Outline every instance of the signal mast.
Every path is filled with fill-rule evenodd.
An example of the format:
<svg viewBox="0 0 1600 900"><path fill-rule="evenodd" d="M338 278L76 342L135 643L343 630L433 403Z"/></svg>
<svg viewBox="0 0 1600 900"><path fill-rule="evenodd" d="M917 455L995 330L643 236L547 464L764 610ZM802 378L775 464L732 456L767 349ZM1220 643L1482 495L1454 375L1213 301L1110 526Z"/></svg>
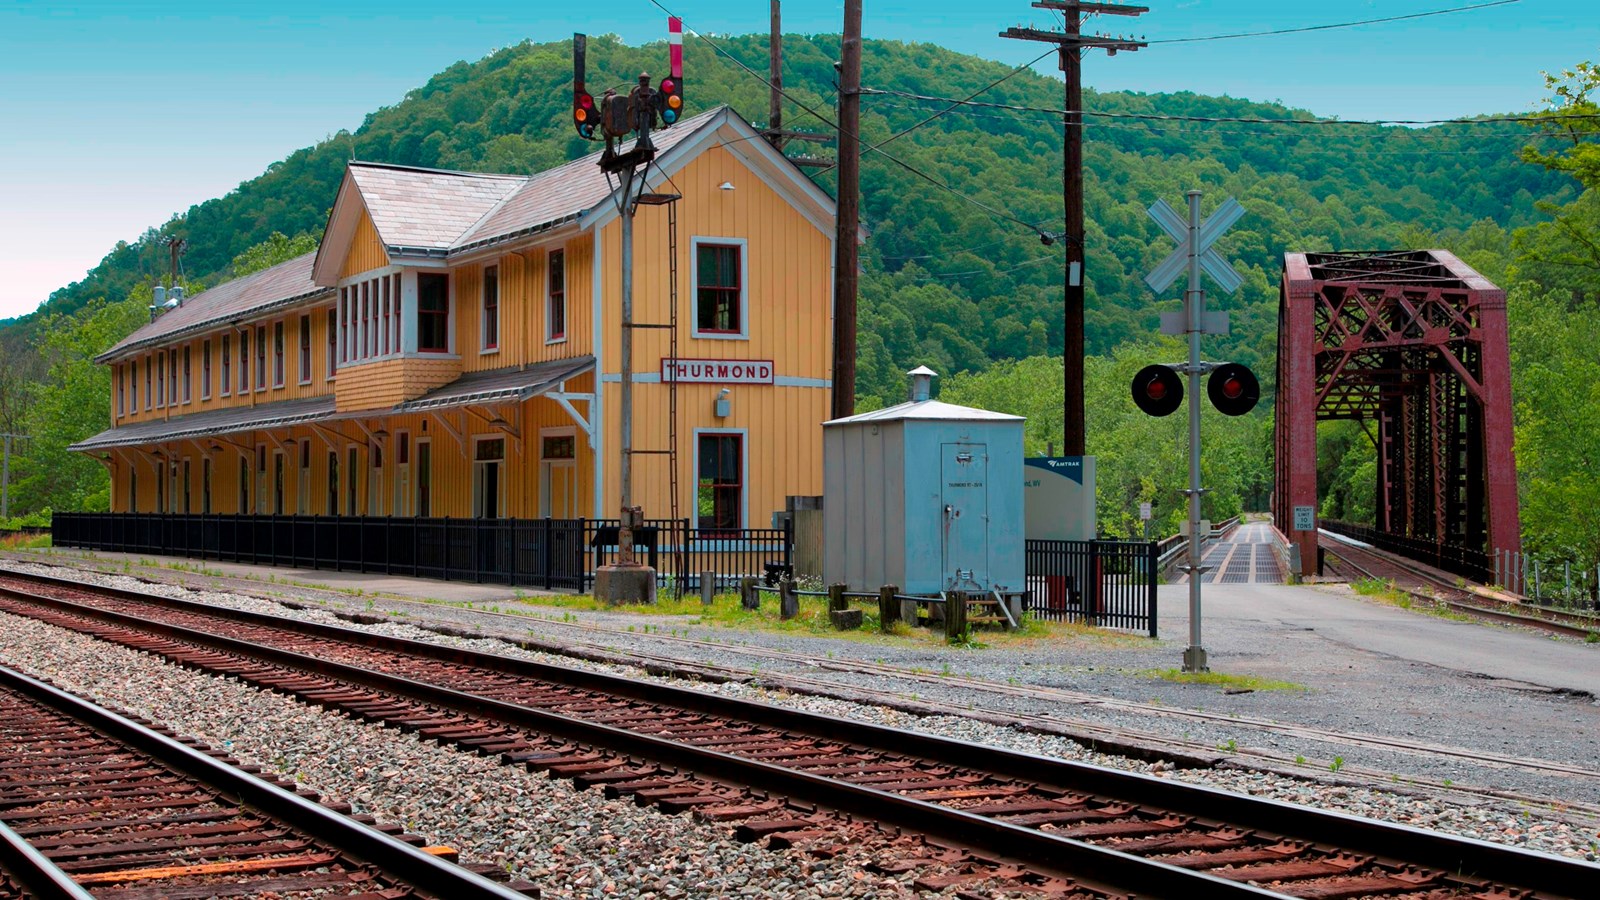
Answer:
<svg viewBox="0 0 1600 900"><path fill-rule="evenodd" d="M612 604L654 602L656 573L635 556L634 533L644 522L642 508L633 504L633 331L636 326L633 319L633 221L638 204L663 205L680 199L674 194L644 193L645 173L658 154L649 134L654 127L670 127L680 119L683 105L682 24L678 17L669 17L669 73L652 89L648 73L640 73L636 86L625 96L607 88L598 104L585 86L586 35L574 34L574 73L573 124L579 136L589 141L605 140L606 147L598 163L609 179L614 174L620 182L617 198L621 233L621 343L619 431L620 512L616 563L596 569L595 596ZM623 140L633 135L633 146L623 151ZM596 392L603 390L600 372L596 374Z"/></svg>

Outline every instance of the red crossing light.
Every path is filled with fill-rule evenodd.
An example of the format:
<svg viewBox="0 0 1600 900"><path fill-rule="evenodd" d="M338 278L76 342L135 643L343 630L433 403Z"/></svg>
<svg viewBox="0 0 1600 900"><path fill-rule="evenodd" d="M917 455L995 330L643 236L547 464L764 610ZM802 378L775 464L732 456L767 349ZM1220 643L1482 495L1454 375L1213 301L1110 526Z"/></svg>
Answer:
<svg viewBox="0 0 1600 900"><path fill-rule="evenodd" d="M1169 366L1156 364L1144 367L1135 376L1132 383L1132 397L1139 409L1149 415L1159 417L1170 415L1182 404L1184 392L1182 382L1177 373Z"/></svg>
<svg viewBox="0 0 1600 900"><path fill-rule="evenodd" d="M1246 366L1236 363L1225 363L1213 370L1207 383L1207 392L1212 405L1220 412L1229 416L1240 416L1249 412L1258 404L1260 393L1259 383L1253 372Z"/></svg>

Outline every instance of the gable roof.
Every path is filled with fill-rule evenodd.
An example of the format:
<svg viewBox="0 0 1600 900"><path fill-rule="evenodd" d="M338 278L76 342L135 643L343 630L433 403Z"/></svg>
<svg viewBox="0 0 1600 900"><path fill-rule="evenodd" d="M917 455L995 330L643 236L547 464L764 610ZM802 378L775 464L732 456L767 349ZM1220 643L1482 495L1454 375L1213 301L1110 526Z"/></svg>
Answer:
<svg viewBox="0 0 1600 900"><path fill-rule="evenodd" d="M104 362L147 347L171 341L233 321L240 321L307 299L331 293L331 289L316 285L311 278L314 253L308 253L260 271L217 285L186 299L183 304L162 314L155 320L142 326L96 358L96 362Z"/></svg>
<svg viewBox="0 0 1600 900"><path fill-rule="evenodd" d="M493 175L351 161L329 219L313 274L318 284L333 285L353 239L362 210L366 211L391 259L420 258L447 259L490 245L561 226L603 209L618 186L598 167L599 151L531 176ZM708 136L725 127L736 131L738 144L759 143L758 132L727 106L718 106L651 134L658 153L656 168L668 167L675 156L691 157ZM809 199L831 206L832 201L790 162L792 176L817 196ZM631 141L617 147L622 153L634 146Z"/></svg>

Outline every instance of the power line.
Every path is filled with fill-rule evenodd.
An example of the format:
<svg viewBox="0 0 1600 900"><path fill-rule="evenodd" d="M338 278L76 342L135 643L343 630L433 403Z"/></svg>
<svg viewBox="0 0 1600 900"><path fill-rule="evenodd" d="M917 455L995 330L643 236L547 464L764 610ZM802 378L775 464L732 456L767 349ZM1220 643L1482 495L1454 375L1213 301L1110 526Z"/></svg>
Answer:
<svg viewBox="0 0 1600 900"><path fill-rule="evenodd" d="M786 91L776 87L765 77L748 66L714 41L685 24L685 28L696 37L709 45L718 53L728 59L744 72L762 83L822 122L838 130L840 134L861 144L866 150L874 152L920 178L962 200L983 210L992 216L1017 224L1036 232L1039 230L1015 215L988 205L956 189L881 149L868 144L858 134L846 132L834 121L802 102ZM647 0L652 4L670 16L677 15L657 0Z"/></svg>
<svg viewBox="0 0 1600 900"><path fill-rule="evenodd" d="M963 99L962 103L954 103L907 128L903 129L871 147L871 149L876 150L904 136L958 108L965 102L970 101L1020 73L1029 69L1043 59L1056 51L1052 49L1047 49L1037 57L1015 68L1006 74L973 92Z"/></svg>
<svg viewBox="0 0 1600 900"><path fill-rule="evenodd" d="M1251 32L1236 33L1199 37L1152 40L1146 43L1155 44L1193 43L1263 36L1271 36L1346 28L1374 24L1430 17L1501 6L1517 3L1522 0L1496 0L1490 2L1417 13L1340 23Z"/></svg>
<svg viewBox="0 0 1600 900"><path fill-rule="evenodd" d="M927 102L948 103L964 106L1050 114L1055 116L1080 115L1094 118L1209 123L1330 126L1350 125L1367 126L1395 126L1478 125L1508 123L1544 122L1564 120L1600 120L1600 114L1575 113L1567 114L1560 113L1494 116L1475 118L1350 120L1336 119L1274 119L1257 117L1197 116L1145 113L1124 113L1084 110L1067 110L1061 108L997 103L917 94L903 91L863 88L862 93L869 95L895 96Z"/></svg>

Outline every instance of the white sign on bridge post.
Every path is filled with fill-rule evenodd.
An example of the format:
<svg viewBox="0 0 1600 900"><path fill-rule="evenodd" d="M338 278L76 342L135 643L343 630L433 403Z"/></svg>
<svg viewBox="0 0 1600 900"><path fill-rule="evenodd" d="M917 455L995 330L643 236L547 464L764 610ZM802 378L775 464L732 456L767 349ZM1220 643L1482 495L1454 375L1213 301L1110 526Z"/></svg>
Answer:
<svg viewBox="0 0 1600 900"><path fill-rule="evenodd" d="M1189 498L1189 555L1187 567L1190 599L1190 645L1183 654L1183 669L1187 672L1209 672L1201 637L1201 576L1205 570L1202 561L1200 454L1200 375L1211 367L1201 362L1199 341L1202 334L1228 333L1226 312L1207 314L1201 280L1202 270L1229 294L1235 292L1243 281L1212 245L1246 210L1230 197L1203 224L1199 213L1201 191L1188 191L1188 221L1163 200L1158 199L1147 212L1166 233L1179 243L1179 247L1145 277L1147 284L1158 293L1166 290L1186 269L1189 278L1182 314L1163 314L1162 333L1188 334L1189 358L1187 365L1173 367L1188 374L1189 431L1189 489L1184 492Z"/></svg>

